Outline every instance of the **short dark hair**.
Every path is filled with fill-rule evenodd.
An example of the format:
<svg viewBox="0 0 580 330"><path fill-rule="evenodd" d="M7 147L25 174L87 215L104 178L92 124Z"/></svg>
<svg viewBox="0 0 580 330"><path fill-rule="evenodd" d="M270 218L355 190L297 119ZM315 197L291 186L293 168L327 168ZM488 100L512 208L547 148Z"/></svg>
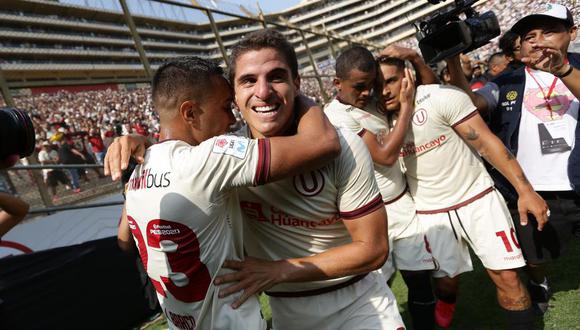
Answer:
<svg viewBox="0 0 580 330"><path fill-rule="evenodd" d="M174 108L186 100L190 99L201 100L204 94L208 90L207 86L212 76L223 76L223 69L216 62L209 60L193 56L182 57L174 58L167 61L158 68L152 80L152 99L156 109L170 109Z"/></svg>
<svg viewBox="0 0 580 330"><path fill-rule="evenodd" d="M336 60L335 68L336 76L340 79L347 79L351 71L355 69L366 73L376 70L377 66L375 58L369 50L360 46L353 46L348 48L340 54Z"/></svg>
<svg viewBox="0 0 580 330"><path fill-rule="evenodd" d="M389 65L397 67L398 70L404 70L405 68L405 61L399 58L383 56L382 56L378 58L379 65L380 64L382 64Z"/></svg>
<svg viewBox="0 0 580 330"><path fill-rule="evenodd" d="M506 32L500 37L499 42L499 48L508 56L513 57L514 55L515 45L514 45L516 41L520 36L516 33L510 30Z"/></svg>
<svg viewBox="0 0 580 330"><path fill-rule="evenodd" d="M279 52L285 59L290 69L293 78L298 77L298 63L295 51L293 47L282 34L272 29L262 29L251 33L246 36L233 46L229 58L229 70L228 75L231 83L233 84L236 70L236 62L239 57L248 51L259 50L266 48L271 48Z"/></svg>
<svg viewBox="0 0 580 330"><path fill-rule="evenodd" d="M497 52L493 54L492 54L489 58L487 62L487 66L489 70L493 64L495 64L497 59L501 57L503 57L506 55L502 52Z"/></svg>

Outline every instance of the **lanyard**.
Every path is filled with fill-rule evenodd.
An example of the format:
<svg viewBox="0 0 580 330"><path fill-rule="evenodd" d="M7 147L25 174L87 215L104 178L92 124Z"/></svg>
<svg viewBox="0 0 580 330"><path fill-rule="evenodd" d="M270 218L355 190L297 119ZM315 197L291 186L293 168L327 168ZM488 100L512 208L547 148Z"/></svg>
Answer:
<svg viewBox="0 0 580 330"><path fill-rule="evenodd" d="M550 118L553 119L553 110L549 101L552 94L555 88L558 78L556 77L555 76L548 91L546 95L543 88L538 81L531 71L529 67L526 67L526 70L535 82L540 89L541 92L545 101L547 107L550 112Z"/></svg>

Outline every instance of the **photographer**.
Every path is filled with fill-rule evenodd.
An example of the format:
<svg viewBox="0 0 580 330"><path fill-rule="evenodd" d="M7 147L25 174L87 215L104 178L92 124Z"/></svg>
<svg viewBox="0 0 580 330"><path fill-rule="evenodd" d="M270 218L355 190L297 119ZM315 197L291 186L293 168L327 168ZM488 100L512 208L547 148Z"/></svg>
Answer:
<svg viewBox="0 0 580 330"><path fill-rule="evenodd" d="M502 141L509 152L516 156L533 187L548 203L550 221L541 232L536 229L536 219L531 217L529 226L521 225L517 218L514 188L499 176L496 169L491 172L496 184L510 204L519 241L528 266L529 281L528 286L534 306L538 312L543 314L547 309L551 294L545 274L545 263L560 256L563 245L571 236L574 224L580 216L580 197L575 191L580 192L580 147L574 143L579 141L578 113L580 90L580 54L567 52L570 42L576 38L577 31L570 9L558 4L546 4L545 10L522 18L512 27L512 31L520 36L522 62L527 65L501 75L474 94L469 90L461 72L458 59L454 58L448 60L452 83L468 93L480 112L489 117L490 128Z"/></svg>

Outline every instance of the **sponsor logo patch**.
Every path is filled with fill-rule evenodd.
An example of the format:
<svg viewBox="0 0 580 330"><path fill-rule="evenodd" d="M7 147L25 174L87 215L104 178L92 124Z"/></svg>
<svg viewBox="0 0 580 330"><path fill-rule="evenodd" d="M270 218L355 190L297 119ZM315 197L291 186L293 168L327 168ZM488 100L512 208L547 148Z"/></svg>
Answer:
<svg viewBox="0 0 580 330"><path fill-rule="evenodd" d="M212 152L218 154L223 154L233 156L237 158L242 159L246 158L246 156L249 144L249 140L241 137L231 136L227 136L225 137L220 137L215 140Z"/></svg>
<svg viewBox="0 0 580 330"><path fill-rule="evenodd" d="M506 99L510 101L512 101L516 99L518 94L517 95L517 91L509 91L506 96Z"/></svg>

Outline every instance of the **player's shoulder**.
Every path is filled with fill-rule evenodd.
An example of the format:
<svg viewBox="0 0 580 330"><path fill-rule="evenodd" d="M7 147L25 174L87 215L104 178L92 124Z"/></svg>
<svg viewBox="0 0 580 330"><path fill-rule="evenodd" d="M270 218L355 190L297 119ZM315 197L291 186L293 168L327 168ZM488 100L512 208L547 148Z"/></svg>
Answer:
<svg viewBox="0 0 580 330"><path fill-rule="evenodd" d="M337 133L341 146L341 152L340 156L335 160L340 162L346 159L356 159L359 155L363 154L364 155L368 154L368 150L365 144L361 138L356 134L350 130L343 128L337 128Z"/></svg>

